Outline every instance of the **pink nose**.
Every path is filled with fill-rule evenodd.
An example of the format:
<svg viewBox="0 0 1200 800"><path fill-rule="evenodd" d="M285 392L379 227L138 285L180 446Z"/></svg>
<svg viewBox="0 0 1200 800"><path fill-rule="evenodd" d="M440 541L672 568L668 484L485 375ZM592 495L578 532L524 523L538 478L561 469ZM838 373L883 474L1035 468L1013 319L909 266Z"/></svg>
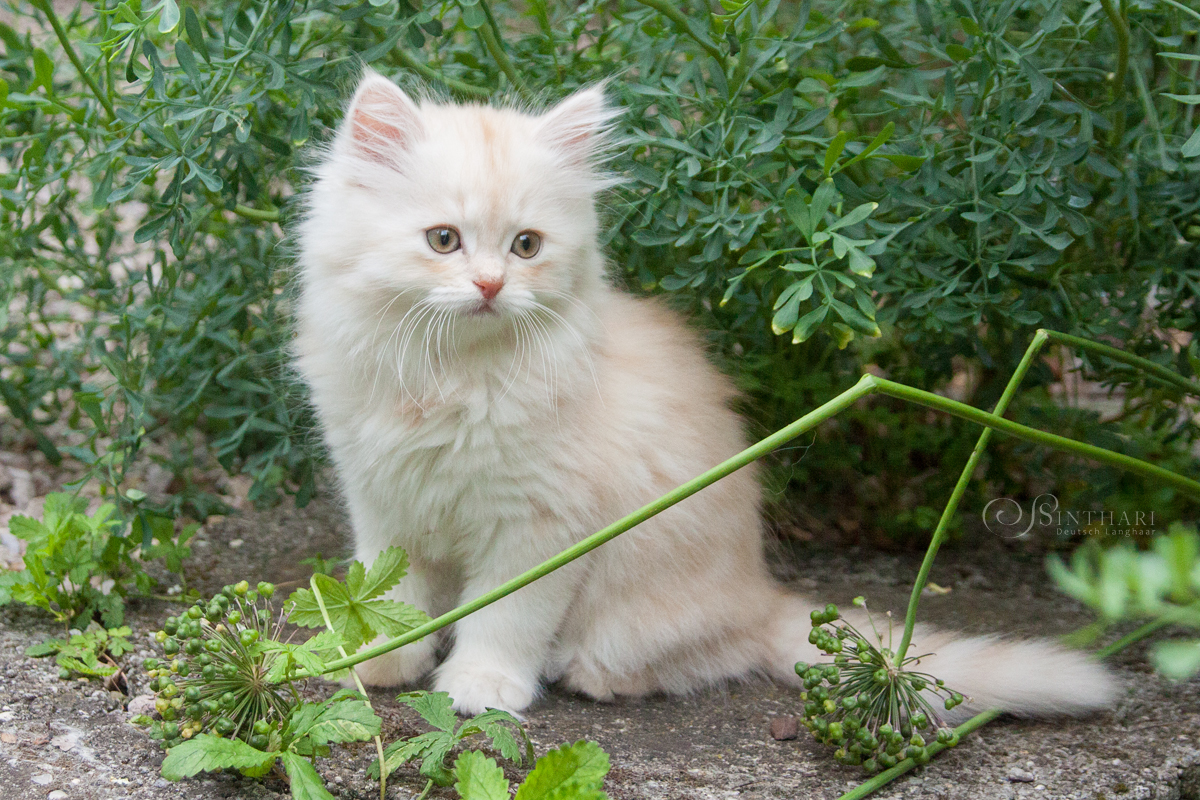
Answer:
<svg viewBox="0 0 1200 800"><path fill-rule="evenodd" d="M472 282L478 287L486 301L492 301L502 288L504 284L503 278L478 278Z"/></svg>

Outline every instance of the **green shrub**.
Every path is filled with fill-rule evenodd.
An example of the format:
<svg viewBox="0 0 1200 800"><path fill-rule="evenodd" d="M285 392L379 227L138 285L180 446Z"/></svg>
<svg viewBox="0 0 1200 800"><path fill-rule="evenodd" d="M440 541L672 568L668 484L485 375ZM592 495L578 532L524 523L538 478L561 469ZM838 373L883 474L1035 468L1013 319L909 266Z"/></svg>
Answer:
<svg viewBox="0 0 1200 800"><path fill-rule="evenodd" d="M150 437L173 444L164 462L178 478L157 510L202 515L219 507L192 477L202 442L225 468L254 476L253 498L264 503L285 490L302 502L312 495L317 448L303 397L287 375L288 221L297 212L306 144L327 138L360 65L466 100L502 95L549 100L604 77L625 114L627 146L615 165L629 180L612 199L608 245L619 271L634 290L671 293L710 332L714 353L737 374L759 431L778 427L853 382L867 364L911 386L937 389L968 366L976 377L970 402L990 406L1038 325L1109 341L1186 374L1195 374L1200 350L1169 333L1200 328L1200 135L1195 132L1198 14L1177 1L846 2L722 2L719 11L662 0L514 4L456 0L416 7L403 0L244 0L238 3L104 2L52 20L48 0L16 6L13 27L2 26L0 174L0 396L48 458L77 457L106 487L117 488ZM950 484L933 476L944 459L962 463L976 434L967 427L882 401L886 422L851 413L779 460L776 482L823 506L831 493L849 495L894 536L929 527ZM1129 409L1120 447L1181 464L1200 431L1170 391L1151 388L1121 369L1084 362L1088 375L1125 389ZM1018 444L1004 443L991 456L985 476L1006 493L1075 467L1057 457L1039 465ZM1183 501L1136 478L1091 468L1071 485L1095 500L1095 486L1172 514ZM1047 400L1015 406L1019 420L1060 415ZM66 418L80 441L53 441L44 428ZM1041 364L1030 378L1043 386L1056 378ZM1074 420L1094 437L1095 419Z"/></svg>

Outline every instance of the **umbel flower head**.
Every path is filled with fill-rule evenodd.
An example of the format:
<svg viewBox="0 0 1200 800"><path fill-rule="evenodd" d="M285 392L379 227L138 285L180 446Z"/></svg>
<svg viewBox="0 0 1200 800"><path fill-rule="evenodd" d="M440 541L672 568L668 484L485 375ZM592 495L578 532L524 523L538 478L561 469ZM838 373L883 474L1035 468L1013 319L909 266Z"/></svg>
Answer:
<svg viewBox="0 0 1200 800"><path fill-rule="evenodd" d="M943 721L930 699L939 700L947 711L964 701L962 695L945 688L944 682L931 675L911 669L924 656L907 656L899 661L867 615L875 637L870 639L841 617L836 606L830 603L823 611L813 611L809 641L834 659L832 663L815 664L797 663L795 669L804 681L804 722L817 741L836 747L835 758L842 764L863 766L869 773L892 767L907 757L922 765L930 760L926 735L946 746L955 746L959 735ZM865 600L859 596L854 603L865 608Z"/></svg>
<svg viewBox="0 0 1200 800"><path fill-rule="evenodd" d="M239 738L258 749L267 751L297 700L290 682L280 685L278 671L286 659L277 645L284 617L273 614L268 601L276 587L263 581L253 590L245 580L235 585L227 585L206 604L201 600L177 617L168 617L155 637L162 649L165 659L147 659L144 665L151 677L150 688L157 694L156 709L162 721L139 720L150 725L150 735L170 748L202 732L230 738Z"/></svg>

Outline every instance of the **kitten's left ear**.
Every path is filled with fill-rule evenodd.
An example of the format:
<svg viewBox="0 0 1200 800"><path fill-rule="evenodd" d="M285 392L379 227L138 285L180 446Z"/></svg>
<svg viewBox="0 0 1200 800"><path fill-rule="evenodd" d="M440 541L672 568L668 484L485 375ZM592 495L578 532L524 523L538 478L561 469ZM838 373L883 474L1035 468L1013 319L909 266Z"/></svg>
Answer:
<svg viewBox="0 0 1200 800"><path fill-rule="evenodd" d="M609 104L604 92L604 84L598 84L576 92L558 104L542 116L538 134L541 139L575 159L585 162L591 161L604 151L613 121L622 112Z"/></svg>

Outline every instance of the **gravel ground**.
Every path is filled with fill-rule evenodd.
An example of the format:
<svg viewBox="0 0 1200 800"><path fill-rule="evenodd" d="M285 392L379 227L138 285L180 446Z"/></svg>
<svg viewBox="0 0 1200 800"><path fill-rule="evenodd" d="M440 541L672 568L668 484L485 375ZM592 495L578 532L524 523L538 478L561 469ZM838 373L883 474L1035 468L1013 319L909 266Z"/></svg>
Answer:
<svg viewBox="0 0 1200 800"><path fill-rule="evenodd" d="M688 697L596 704L553 689L529 711L528 724L539 753L560 743L589 737L611 753L613 767L605 788L617 800L835 798L862 780L859 771L839 766L810 739L775 740L769 731L800 711L797 694L762 682L717 688ZM1159 798L1200 799L1200 681L1170 685L1147 672L1143 651L1134 648L1114 661L1126 679L1127 693L1115 709L1082 720L1032 721L1002 718L879 793L880 798ZM106 691L96 682L58 680L52 661L24 657L25 647L60 633L46 616L25 608L0 608L0 798L10 800L271 798L288 794L283 779L271 776L260 782L220 773L172 784L158 777L162 753L128 721L127 702L146 688L138 665L151 651L144 645L122 660L129 676L129 694ZM1051 635L1073 630L1089 620L1082 610L1050 588L1039 556L986 536L943 551L932 579L952 591L923 600L923 619L964 630ZM286 583L304 580L310 571L298 561L319 553L327 557L343 553L348 534L338 507L318 500L302 511L288 507L211 521L197 539L188 578L205 593L242 577ZM873 607L902 608L920 557L854 549L833 552L798 544L780 548L778 571L800 591L845 603L856 594L867 594ZM318 765L331 791L340 798L378 798L378 786L364 777L374 746L359 744L337 748ZM385 691L373 695L388 740L418 732L420 720ZM132 603L128 618L142 644L173 606L151 600ZM408 767L390 779L388 797L413 798L425 783ZM314 697L332 693L334 686L320 681L307 689ZM454 798L453 791L441 790L431 797Z"/></svg>

